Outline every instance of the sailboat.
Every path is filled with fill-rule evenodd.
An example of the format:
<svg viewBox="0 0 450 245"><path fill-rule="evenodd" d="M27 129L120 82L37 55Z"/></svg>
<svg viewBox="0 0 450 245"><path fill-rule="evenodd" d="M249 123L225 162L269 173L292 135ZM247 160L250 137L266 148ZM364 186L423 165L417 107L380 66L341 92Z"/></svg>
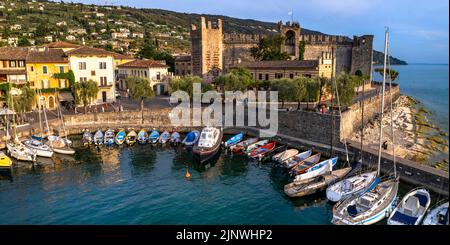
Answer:
<svg viewBox="0 0 450 245"><path fill-rule="evenodd" d="M65 125L63 115L61 109L61 103L60 105L59 100L57 97L58 104L57 109L57 113L58 119L62 128L64 132L64 137L63 137L59 135L50 135L47 137L47 141L48 145L52 148L54 152L61 154L71 155L75 154L75 150L71 148L72 142L72 141L67 138L67 133L65 129Z"/></svg>
<svg viewBox="0 0 450 245"><path fill-rule="evenodd" d="M376 223L383 219L394 209L397 198L399 183L399 177L396 172L395 151L394 154L394 175L385 177L382 182L376 185L371 189L357 196L353 196L337 203L333 208L333 216L332 223L335 224L358 225L368 225ZM385 38L384 67L382 89L382 93L380 119L380 129L379 144L378 161L377 178L380 178L381 158L381 154L383 126L382 122L384 109L384 99L386 79L386 65L388 52L388 40L389 32L387 28ZM391 127L393 127L393 120L391 116ZM391 137L395 137L393 133Z"/></svg>

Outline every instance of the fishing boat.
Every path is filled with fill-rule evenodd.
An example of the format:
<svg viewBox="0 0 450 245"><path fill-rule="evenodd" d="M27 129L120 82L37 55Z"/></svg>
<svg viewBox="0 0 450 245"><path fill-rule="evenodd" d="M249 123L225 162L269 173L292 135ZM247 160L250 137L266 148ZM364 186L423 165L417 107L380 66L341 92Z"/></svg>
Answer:
<svg viewBox="0 0 450 245"><path fill-rule="evenodd" d="M125 141L127 145L131 146L135 144L137 140L137 134L135 130L133 129L131 129L127 134L125 138Z"/></svg>
<svg viewBox="0 0 450 245"><path fill-rule="evenodd" d="M99 146L103 144L104 142L104 135L102 131L101 130L97 130L93 137L93 141L96 146Z"/></svg>
<svg viewBox="0 0 450 245"><path fill-rule="evenodd" d="M352 196L356 196L360 195L364 192L372 189L378 184L380 180L377 176L377 171L371 171L373 172L368 172L360 174L347 178L329 186L326 191L326 195L327 199L333 202L338 202L342 200L346 199Z"/></svg>
<svg viewBox="0 0 450 245"><path fill-rule="evenodd" d="M276 145L276 142L274 141L272 141L253 150L247 155L251 158L257 159L255 158L262 158L265 154L266 153L274 149Z"/></svg>
<svg viewBox="0 0 450 245"><path fill-rule="evenodd" d="M277 163L282 163L298 154L298 150L296 149L288 149L284 151L273 156L272 159L274 161L279 162Z"/></svg>
<svg viewBox="0 0 450 245"><path fill-rule="evenodd" d="M321 191L325 190L328 185L342 178L348 174L352 170L351 166L343 169L336 170L329 173L306 179L299 181L294 181L291 183L284 186L284 193L290 197L300 197L309 195L317 193Z"/></svg>
<svg viewBox="0 0 450 245"><path fill-rule="evenodd" d="M91 145L93 141L93 137L91 133L89 131L85 131L83 134L82 139L83 145L87 146Z"/></svg>
<svg viewBox="0 0 450 245"><path fill-rule="evenodd" d="M75 150L70 147L70 146L72 142L66 138L63 138L59 136L52 135L47 137L47 142L48 144L52 149L55 153L70 155L75 154Z"/></svg>
<svg viewBox="0 0 450 245"><path fill-rule="evenodd" d="M52 157L53 155L53 151L50 146L49 146L41 141L33 138L26 140L23 143L26 147L33 151L37 156L44 157Z"/></svg>
<svg viewBox="0 0 450 245"><path fill-rule="evenodd" d="M261 140L249 145L248 145L246 149L244 149L244 153L248 155L249 153L258 148L269 143L269 140L265 139L267 140Z"/></svg>
<svg viewBox="0 0 450 245"><path fill-rule="evenodd" d="M115 142L117 145L121 145L125 142L126 134L125 130L123 129L119 129L119 130L115 137Z"/></svg>
<svg viewBox="0 0 450 245"><path fill-rule="evenodd" d="M2 152L0 150L0 168L10 168L12 165L12 160L6 155Z"/></svg>
<svg viewBox="0 0 450 245"><path fill-rule="evenodd" d="M17 160L22 161L36 161L36 153L32 150L26 147L22 143L17 140L14 141L16 142L8 143L6 144L7 150L11 157Z"/></svg>
<svg viewBox="0 0 450 245"><path fill-rule="evenodd" d="M230 150L234 153L236 153L243 152L248 146L253 144L257 142L258 140L258 138L254 137L255 138L250 138L246 140L242 141L237 144L230 147Z"/></svg>
<svg viewBox="0 0 450 245"><path fill-rule="evenodd" d="M220 149L221 144L223 135L223 130L220 128L210 127L206 127L201 131L200 137L198 141L193 148L193 153L195 158L199 160L201 163L213 158Z"/></svg>
<svg viewBox="0 0 450 245"><path fill-rule="evenodd" d="M138 134L137 136L137 140L139 144L146 144L148 140L148 133L146 129L141 129Z"/></svg>
<svg viewBox="0 0 450 245"><path fill-rule="evenodd" d="M186 136L182 142L182 144L189 147L194 145L195 144L196 144L199 139L200 135L200 132L196 130L189 132Z"/></svg>
<svg viewBox="0 0 450 245"><path fill-rule="evenodd" d="M171 136L169 132L168 131L164 131L160 136L159 141L159 143L163 144L167 143L170 139L170 135Z"/></svg>
<svg viewBox="0 0 450 245"><path fill-rule="evenodd" d="M153 130L150 134L149 137L148 141L150 142L148 143L155 144L158 142L160 135L160 134L157 130Z"/></svg>
<svg viewBox="0 0 450 245"><path fill-rule="evenodd" d="M228 148L239 143L243 139L244 135L243 133L238 133L240 134L237 134L231 137L231 138L224 142L224 147L227 148Z"/></svg>
<svg viewBox="0 0 450 245"><path fill-rule="evenodd" d="M302 161L299 162L295 165L294 165L290 171L290 174L293 176L298 175L303 173L307 170L312 167L320 161L320 158L321 154L319 153L316 154L311 156Z"/></svg>
<svg viewBox="0 0 450 245"><path fill-rule="evenodd" d="M115 133L113 129L107 129L109 130L105 131L104 138L104 145L106 146L110 146L114 145L115 135Z"/></svg>
<svg viewBox="0 0 450 245"><path fill-rule="evenodd" d="M297 174L295 177L295 181L299 181L315 177L324 174L332 172L337 162L338 158L336 157L334 158L328 159L323 161L316 164L310 168L308 168L305 172L301 174Z"/></svg>
<svg viewBox="0 0 450 245"><path fill-rule="evenodd" d="M392 212L388 219L387 224L390 225L419 225L425 215L427 210L429 207L431 202L431 198L429 193L426 189L422 188L416 188L406 194L398 205Z"/></svg>
<svg viewBox="0 0 450 245"><path fill-rule="evenodd" d="M170 144L175 145L179 145L177 144L181 143L181 137L179 133L175 131L175 132L172 133L170 139Z"/></svg>
<svg viewBox="0 0 450 245"><path fill-rule="evenodd" d="M423 225L449 225L449 202L447 201L441 200L443 201L438 202L427 214L423 222Z"/></svg>
<svg viewBox="0 0 450 245"><path fill-rule="evenodd" d="M298 154L294 156L289 159L285 160L282 165L286 168L289 169L290 169L296 165L303 161L312 155L312 150L309 150Z"/></svg>

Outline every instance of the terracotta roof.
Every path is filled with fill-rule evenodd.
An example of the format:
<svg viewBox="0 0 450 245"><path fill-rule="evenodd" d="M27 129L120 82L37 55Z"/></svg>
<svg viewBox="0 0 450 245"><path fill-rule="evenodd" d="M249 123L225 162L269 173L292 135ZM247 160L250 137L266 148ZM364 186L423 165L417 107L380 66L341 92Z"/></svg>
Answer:
<svg viewBox="0 0 450 245"><path fill-rule="evenodd" d="M26 61L30 63L64 63L68 62L68 61L67 57L62 49L47 49L43 51L29 51Z"/></svg>
<svg viewBox="0 0 450 245"><path fill-rule="evenodd" d="M44 45L44 47L53 48L77 48L81 46L79 45L67 42L61 41L56 41L58 42L49 43L51 44Z"/></svg>
<svg viewBox="0 0 450 245"><path fill-rule="evenodd" d="M110 52L114 55L114 59L134 59L134 57L123 54L112 52Z"/></svg>
<svg viewBox="0 0 450 245"><path fill-rule="evenodd" d="M133 60L135 61L131 61L118 66L118 67L123 68L157 68L157 67L161 68L168 67L165 63L165 61L149 60Z"/></svg>
<svg viewBox="0 0 450 245"><path fill-rule="evenodd" d="M178 62L186 62L191 61L191 55L178 55L180 56L175 56L175 61Z"/></svg>
<svg viewBox="0 0 450 245"><path fill-rule="evenodd" d="M82 46L66 52L66 54L71 55L89 55L108 56L114 56L114 53L102 49L89 47L85 46Z"/></svg>
<svg viewBox="0 0 450 245"><path fill-rule="evenodd" d="M1 47L0 50L0 60L25 60L27 56L28 52L28 48L22 47Z"/></svg>
<svg viewBox="0 0 450 245"><path fill-rule="evenodd" d="M288 69L309 68L314 68L318 66L320 61L316 60L288 60L286 61L261 61L247 62L243 62L239 64L238 64L231 66L235 68L238 67L243 67L251 69Z"/></svg>

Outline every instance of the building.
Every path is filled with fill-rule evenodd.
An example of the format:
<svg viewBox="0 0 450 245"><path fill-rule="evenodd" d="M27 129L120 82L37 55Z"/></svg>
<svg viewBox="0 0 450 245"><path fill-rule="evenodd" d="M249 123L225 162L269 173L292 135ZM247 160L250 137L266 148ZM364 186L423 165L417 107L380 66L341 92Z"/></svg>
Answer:
<svg viewBox="0 0 450 245"><path fill-rule="evenodd" d="M192 74L201 77L206 77L217 76L223 69L223 51L222 28L222 21L219 17L215 26L214 27L211 21L206 22L205 17L201 16L201 23L198 29L196 25L192 25L190 34L191 38L192 68Z"/></svg>
<svg viewBox="0 0 450 245"><path fill-rule="evenodd" d="M115 92L114 53L100 49L82 46L65 52L67 54L69 62L69 68L74 72L75 78L75 82L80 82L92 80L98 83L99 90L97 100L93 104L98 104L116 102Z"/></svg>
<svg viewBox="0 0 450 245"><path fill-rule="evenodd" d="M127 38L129 38L127 37L131 34L128 32L113 32L112 34L111 32L111 37L114 39Z"/></svg>
<svg viewBox="0 0 450 245"><path fill-rule="evenodd" d="M62 41L58 41L48 44L44 45L44 47L51 49L62 49L64 52L72 50L76 48L82 47L79 45L67 42Z"/></svg>
<svg viewBox="0 0 450 245"><path fill-rule="evenodd" d="M168 67L165 63L165 61L143 60L135 60L118 66L119 72L119 81L118 86L120 90L125 91L128 89L127 78L132 76L148 79L156 95L160 95L165 94L168 90L169 86L169 82L171 75L168 71Z"/></svg>
<svg viewBox="0 0 450 245"><path fill-rule="evenodd" d="M174 75L177 76L181 76L190 75L192 74L192 70L191 55L179 55L174 57L175 59L175 70Z"/></svg>
<svg viewBox="0 0 450 245"><path fill-rule="evenodd" d="M0 84L5 83L11 83L15 85L22 85L27 83L26 72L26 60L28 52L28 48L18 47L0 47Z"/></svg>

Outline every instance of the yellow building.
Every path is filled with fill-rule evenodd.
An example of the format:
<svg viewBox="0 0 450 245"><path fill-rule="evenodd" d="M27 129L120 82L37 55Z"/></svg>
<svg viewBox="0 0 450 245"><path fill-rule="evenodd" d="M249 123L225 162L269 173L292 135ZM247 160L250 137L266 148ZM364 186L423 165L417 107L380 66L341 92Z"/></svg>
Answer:
<svg viewBox="0 0 450 245"><path fill-rule="evenodd" d="M68 79L59 79L54 77L54 74L69 72L69 65L67 56L62 49L51 49L45 48L43 49L38 49L30 50L27 56L26 62L27 76L28 84L29 82L31 88L37 89L38 97L38 102L40 101L41 106L44 106L49 109L54 109L58 106L57 99L57 93L68 91L70 86ZM67 96L63 97L67 99Z"/></svg>

